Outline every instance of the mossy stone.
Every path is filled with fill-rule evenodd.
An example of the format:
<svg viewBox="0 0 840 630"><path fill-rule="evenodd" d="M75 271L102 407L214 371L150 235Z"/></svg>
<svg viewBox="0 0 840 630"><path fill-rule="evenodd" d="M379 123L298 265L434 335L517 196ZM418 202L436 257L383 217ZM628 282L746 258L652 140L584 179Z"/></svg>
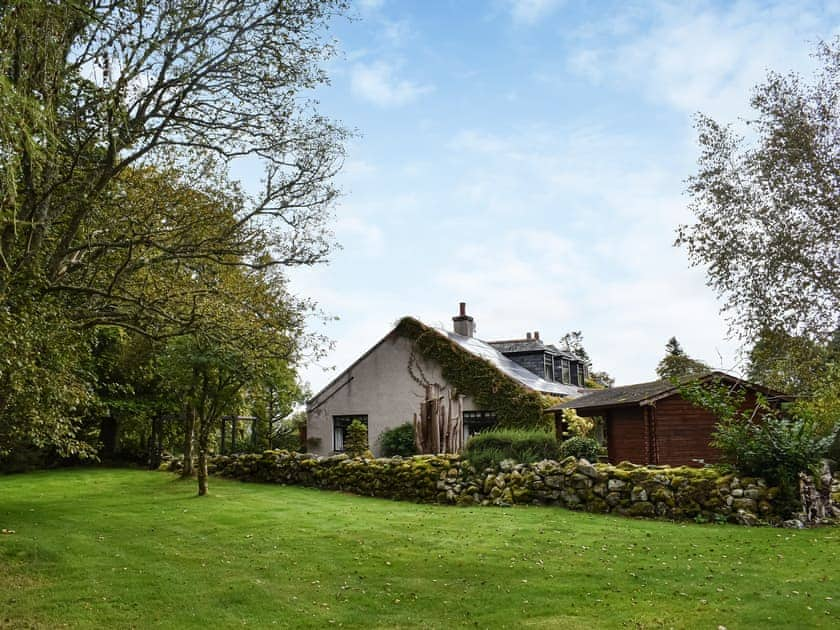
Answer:
<svg viewBox="0 0 840 630"><path fill-rule="evenodd" d="M628 514L632 516L640 516L649 517L655 515L655 508L652 503L645 501L641 501L632 504L627 511Z"/></svg>

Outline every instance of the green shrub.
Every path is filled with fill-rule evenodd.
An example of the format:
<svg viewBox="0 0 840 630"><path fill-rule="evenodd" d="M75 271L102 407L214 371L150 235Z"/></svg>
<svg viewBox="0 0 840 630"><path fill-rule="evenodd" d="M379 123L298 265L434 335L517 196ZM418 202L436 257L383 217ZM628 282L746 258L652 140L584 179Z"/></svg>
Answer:
<svg viewBox="0 0 840 630"><path fill-rule="evenodd" d="M768 414L759 422L729 421L719 422L713 435L713 445L722 451L726 459L742 474L763 477L772 484L794 483L800 472L809 472L826 453L834 438L818 436L813 424L805 421Z"/></svg>
<svg viewBox="0 0 840 630"><path fill-rule="evenodd" d="M779 510L784 516L800 510L798 479L799 472L810 472L828 452L835 435L825 435L813 420L790 417L770 405L763 396L758 395L755 408L745 405L745 393L720 384L709 386L694 384L680 388L682 395L695 404L711 411L718 418L711 444L720 450L725 461L742 475L763 477L767 482L780 488Z"/></svg>
<svg viewBox="0 0 840 630"><path fill-rule="evenodd" d="M417 453L415 442L415 435L414 426L410 423L406 423L391 429L387 430L382 433L379 439L379 443L382 455L386 457L399 456L411 456Z"/></svg>
<svg viewBox="0 0 840 630"><path fill-rule="evenodd" d="M601 449L600 445L597 440L591 438L579 437L576 436L568 439L561 443L559 449L561 458L565 458L571 456L577 459L583 458L591 462L596 462Z"/></svg>
<svg viewBox="0 0 840 630"><path fill-rule="evenodd" d="M345 441L344 445L346 454L352 457L362 457L368 450L368 429L367 425L355 418L347 428Z"/></svg>
<svg viewBox="0 0 840 630"><path fill-rule="evenodd" d="M468 440L464 452L464 457L478 470L489 467L496 467L502 460L511 459L521 463L530 463L547 459L557 459L559 455L558 445L555 436L551 433L538 430L510 429L497 429L483 432L472 437Z"/></svg>

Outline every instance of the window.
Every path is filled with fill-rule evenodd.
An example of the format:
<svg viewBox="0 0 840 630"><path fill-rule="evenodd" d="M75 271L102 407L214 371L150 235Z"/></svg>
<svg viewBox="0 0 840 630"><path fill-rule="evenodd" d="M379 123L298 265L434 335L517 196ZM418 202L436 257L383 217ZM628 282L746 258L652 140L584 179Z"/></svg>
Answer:
<svg viewBox="0 0 840 630"><path fill-rule="evenodd" d="M578 362L577 366L577 384L582 387L585 385L585 373L583 364L579 363Z"/></svg>
<svg viewBox="0 0 840 630"><path fill-rule="evenodd" d="M464 411L462 417L463 417L464 443L472 436L493 427L497 423L496 413L493 411Z"/></svg>
<svg viewBox="0 0 840 630"><path fill-rule="evenodd" d="M544 355L544 379L550 381L554 381L554 370L552 357L549 355Z"/></svg>
<svg viewBox="0 0 840 630"><path fill-rule="evenodd" d="M561 382L566 384L570 384L571 376L571 368L569 359L561 358Z"/></svg>
<svg viewBox="0 0 840 630"><path fill-rule="evenodd" d="M354 420L358 420L367 426L368 424L368 415L340 415L338 416L333 416L334 434L334 446L333 450L337 452L343 452L347 429Z"/></svg>

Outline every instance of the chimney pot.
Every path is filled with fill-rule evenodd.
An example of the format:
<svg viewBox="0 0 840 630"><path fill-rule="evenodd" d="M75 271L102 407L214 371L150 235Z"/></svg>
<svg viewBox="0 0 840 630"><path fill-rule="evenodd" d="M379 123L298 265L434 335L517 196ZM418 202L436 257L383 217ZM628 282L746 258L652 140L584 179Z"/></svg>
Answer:
<svg viewBox="0 0 840 630"><path fill-rule="evenodd" d="M532 337L531 332L527 332L526 334L526 338L527 340L531 340Z"/></svg>
<svg viewBox="0 0 840 630"><path fill-rule="evenodd" d="M533 335L535 340L539 340L540 339L539 332L540 331L534 331Z"/></svg>
<svg viewBox="0 0 840 630"><path fill-rule="evenodd" d="M466 314L466 303L464 302L460 302L459 304L460 312L460 316L465 316Z"/></svg>

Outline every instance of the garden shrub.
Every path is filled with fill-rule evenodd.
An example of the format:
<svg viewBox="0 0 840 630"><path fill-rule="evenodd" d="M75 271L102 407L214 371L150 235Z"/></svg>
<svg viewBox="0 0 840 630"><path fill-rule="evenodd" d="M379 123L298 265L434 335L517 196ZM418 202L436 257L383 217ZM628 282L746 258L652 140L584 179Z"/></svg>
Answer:
<svg viewBox="0 0 840 630"><path fill-rule="evenodd" d="M779 503L781 514L791 514L800 510L798 476L800 472L812 472L831 447L834 437L820 432L816 423L810 419L802 419L785 415L783 411L770 406L762 395L758 395L755 409L745 405L745 392L718 383L710 386L695 383L681 387L682 395L695 404L709 410L718 418L711 444L720 450L725 461L742 475L763 477L768 483L779 486L781 495Z"/></svg>
<svg viewBox="0 0 840 630"><path fill-rule="evenodd" d="M413 424L409 423L405 423L394 428L384 431L379 438L379 444L383 457L401 456L405 457L417 454L415 439L415 432Z"/></svg>
<svg viewBox="0 0 840 630"><path fill-rule="evenodd" d="M355 418L348 427L344 445L346 454L351 457L359 457L364 455L368 450L368 429L367 425Z"/></svg>
<svg viewBox="0 0 840 630"><path fill-rule="evenodd" d="M597 440L590 438L576 436L563 441L560 445L559 450L562 458L571 457L578 459L582 458L592 462L596 462L601 451L601 447Z"/></svg>
<svg viewBox="0 0 840 630"><path fill-rule="evenodd" d="M562 411L563 419L568 427L567 434L571 437L579 437L586 438L591 434L595 426L595 418L579 416L574 409L565 409Z"/></svg>
<svg viewBox="0 0 840 630"><path fill-rule="evenodd" d="M472 437L468 440L464 452L464 457L478 470L485 468L498 466L500 462L506 459L511 459L519 463L530 463L547 459L557 459L559 455L558 445L555 436L551 433L539 430L509 429L497 429L483 432Z"/></svg>

